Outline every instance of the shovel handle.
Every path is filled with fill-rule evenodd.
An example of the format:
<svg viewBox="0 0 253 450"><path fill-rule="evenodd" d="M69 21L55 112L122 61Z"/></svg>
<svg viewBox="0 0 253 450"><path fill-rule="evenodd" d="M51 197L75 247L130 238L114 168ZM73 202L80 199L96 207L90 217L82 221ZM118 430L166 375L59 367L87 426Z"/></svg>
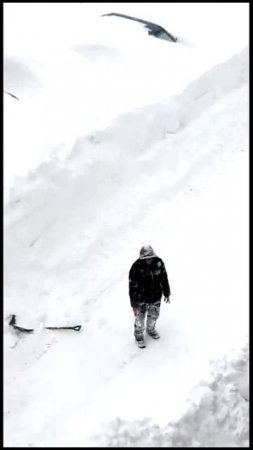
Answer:
<svg viewBox="0 0 253 450"><path fill-rule="evenodd" d="M69 330L80 331L81 327L81 325L76 325L78 326L61 327L45 327L46 329L57 330Z"/></svg>

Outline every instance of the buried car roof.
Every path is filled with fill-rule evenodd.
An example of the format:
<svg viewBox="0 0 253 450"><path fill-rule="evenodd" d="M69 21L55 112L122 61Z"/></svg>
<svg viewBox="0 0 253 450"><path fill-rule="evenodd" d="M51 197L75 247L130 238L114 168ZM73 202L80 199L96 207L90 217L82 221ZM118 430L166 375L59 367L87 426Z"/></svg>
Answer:
<svg viewBox="0 0 253 450"><path fill-rule="evenodd" d="M114 16L123 18L139 22L143 24L148 31L149 34L155 37L174 42L177 42L177 38L175 37L171 34L167 32L164 28L157 24L141 19L126 15L118 13L110 13L106 14L103 14L102 17L107 16Z"/></svg>

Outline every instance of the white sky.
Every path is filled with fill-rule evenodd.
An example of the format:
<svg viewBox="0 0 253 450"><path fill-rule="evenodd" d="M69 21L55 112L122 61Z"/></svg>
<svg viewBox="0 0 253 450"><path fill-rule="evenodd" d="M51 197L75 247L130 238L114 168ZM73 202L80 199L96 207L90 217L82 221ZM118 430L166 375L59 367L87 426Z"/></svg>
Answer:
<svg viewBox="0 0 253 450"><path fill-rule="evenodd" d="M5 446L24 446L180 446L248 446L248 424L248 200L248 4L79 4L4 4L4 89L20 97L18 101L4 94L5 250L4 354L5 358ZM171 305L162 304L158 326L161 336L160 342L148 341L146 350L136 348L133 337L133 318L128 296L128 272L143 243L150 243L166 265L172 290ZM104 12L121 12L158 23L180 38L183 43L174 44L152 38L136 25L98 16ZM35 329L34 335L18 336L8 325L9 314L17 314L17 324ZM83 332L48 332L43 326L81 323Z"/></svg>

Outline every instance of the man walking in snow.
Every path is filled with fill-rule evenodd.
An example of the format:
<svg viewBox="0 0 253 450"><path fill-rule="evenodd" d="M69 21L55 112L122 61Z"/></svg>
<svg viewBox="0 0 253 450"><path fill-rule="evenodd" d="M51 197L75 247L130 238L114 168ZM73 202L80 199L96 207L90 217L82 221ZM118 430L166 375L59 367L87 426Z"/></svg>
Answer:
<svg viewBox="0 0 253 450"><path fill-rule="evenodd" d="M146 332L155 339L161 337L155 328L156 322L159 316L162 295L164 295L164 301L169 303L169 298L171 294L167 274L164 263L161 258L157 257L152 247L148 245L141 248L139 257L133 264L129 273L129 293L131 306L135 315L134 330L134 335L138 345L141 348L145 347L144 339L145 319L147 314L146 327Z"/></svg>

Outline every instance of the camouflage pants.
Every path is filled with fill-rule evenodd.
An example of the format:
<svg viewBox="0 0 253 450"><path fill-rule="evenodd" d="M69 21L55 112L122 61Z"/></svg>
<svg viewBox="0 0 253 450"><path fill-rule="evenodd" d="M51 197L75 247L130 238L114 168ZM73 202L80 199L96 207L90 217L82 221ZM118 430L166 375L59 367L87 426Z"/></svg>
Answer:
<svg viewBox="0 0 253 450"><path fill-rule="evenodd" d="M155 329L156 322L159 316L160 310L160 306L161 302L157 301L156 303L150 304L146 303L142 303L137 307L135 309L134 335L137 340L141 340L144 338L145 320L147 314L146 327L148 332L154 331Z"/></svg>

